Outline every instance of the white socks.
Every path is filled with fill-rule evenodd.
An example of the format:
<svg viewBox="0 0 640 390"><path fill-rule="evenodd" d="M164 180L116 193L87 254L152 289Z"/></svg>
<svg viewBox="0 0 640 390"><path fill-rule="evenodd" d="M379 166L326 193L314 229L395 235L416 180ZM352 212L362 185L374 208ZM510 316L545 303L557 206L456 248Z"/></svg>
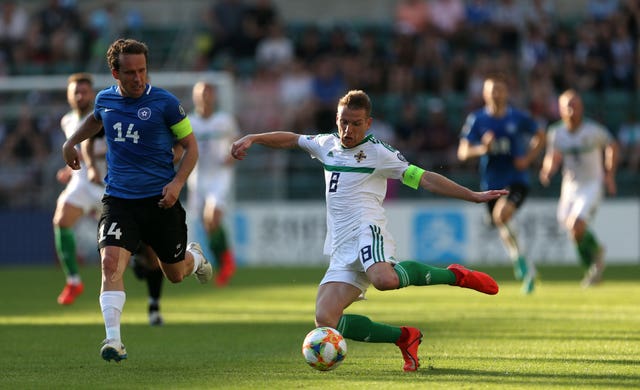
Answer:
<svg viewBox="0 0 640 390"><path fill-rule="evenodd" d="M126 298L125 291L105 291L100 294L99 299L105 325L107 339L121 340L120 329L120 318Z"/></svg>
<svg viewBox="0 0 640 390"><path fill-rule="evenodd" d="M194 261L193 269L191 273L191 275L195 274L196 270L198 269L200 265L204 263L205 259L201 254L196 251L189 251L193 257Z"/></svg>

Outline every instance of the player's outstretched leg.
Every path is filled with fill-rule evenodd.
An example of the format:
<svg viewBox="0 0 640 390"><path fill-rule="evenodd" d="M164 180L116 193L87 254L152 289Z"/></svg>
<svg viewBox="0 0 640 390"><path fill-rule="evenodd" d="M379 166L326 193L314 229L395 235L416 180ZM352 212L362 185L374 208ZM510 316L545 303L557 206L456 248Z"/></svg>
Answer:
<svg viewBox="0 0 640 390"><path fill-rule="evenodd" d="M499 290L498 284L496 282L492 277L485 273L471 270L459 264L453 264L446 268L450 270L456 275L456 282L453 284L464 288L469 288L486 294L493 295L497 294Z"/></svg>
<svg viewBox="0 0 640 390"><path fill-rule="evenodd" d="M411 371L416 371L420 365L418 355L418 348L421 343L423 335L419 329L412 327L408 327L402 326L402 334L395 344L400 348L404 361L403 370L408 372Z"/></svg>
<svg viewBox="0 0 640 390"><path fill-rule="evenodd" d="M127 353L125 347L121 342L117 340L105 339L101 348L100 352L101 356L104 360L109 361L113 360L117 363L127 358Z"/></svg>

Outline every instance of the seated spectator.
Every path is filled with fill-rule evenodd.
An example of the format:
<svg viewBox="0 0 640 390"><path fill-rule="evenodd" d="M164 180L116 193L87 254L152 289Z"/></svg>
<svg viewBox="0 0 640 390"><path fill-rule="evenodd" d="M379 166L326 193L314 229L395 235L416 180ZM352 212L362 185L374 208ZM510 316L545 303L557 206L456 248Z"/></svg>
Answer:
<svg viewBox="0 0 640 390"><path fill-rule="evenodd" d="M314 62L326 52L326 47L322 40L322 35L320 29L314 25L309 25L303 31L300 38L295 45L295 56L300 59L308 65Z"/></svg>
<svg viewBox="0 0 640 390"><path fill-rule="evenodd" d="M314 123L312 102L313 94L313 78L305 63L299 59L294 59L282 74L280 81L280 91L279 95L283 109L283 119L284 123L283 128L291 129L295 129L303 132L307 132L314 127Z"/></svg>
<svg viewBox="0 0 640 390"><path fill-rule="evenodd" d="M279 12L272 0L253 0L253 4L248 6L247 5L246 13L255 20L256 25L258 29L258 34L261 39L267 37L270 33L271 27L279 22Z"/></svg>
<svg viewBox="0 0 640 390"><path fill-rule="evenodd" d="M329 56L324 56L315 63L314 74L312 86L315 111L315 119L316 129L321 133L332 131L336 128L335 103L346 91L347 87L343 78L335 62Z"/></svg>
<svg viewBox="0 0 640 390"><path fill-rule="evenodd" d="M287 36L281 23L277 22L269 26L269 31L266 37L261 40L257 45L256 50L256 61L259 66L268 67L275 69L283 68L289 65L294 57L294 46L292 41Z"/></svg>
<svg viewBox="0 0 640 390"><path fill-rule="evenodd" d="M23 106L18 121L13 129L9 129L0 146L0 202L9 202L11 206L26 206L37 196L42 169L50 152L47 140L38 130L35 119L32 115L28 106Z"/></svg>
<svg viewBox="0 0 640 390"><path fill-rule="evenodd" d="M631 109L627 118L620 126L617 137L620 144L621 151L620 149L621 164L626 167L632 172L636 173L640 173L640 121L637 120L635 109Z"/></svg>
<svg viewBox="0 0 640 390"><path fill-rule="evenodd" d="M400 0L397 4L395 10L395 31L401 34L413 36L419 35L427 31L429 24L429 8L426 0Z"/></svg>
<svg viewBox="0 0 640 390"><path fill-rule="evenodd" d="M23 7L17 5L15 1L4 1L1 6L0 11L0 52L9 66L14 66L14 51L25 39L27 32L29 20L28 14Z"/></svg>
<svg viewBox="0 0 640 390"><path fill-rule="evenodd" d="M226 53L230 51L233 39L241 32L242 28L243 19L245 15L246 8L243 0L217 0L214 4L203 13L203 20L204 28L211 40L205 45L208 51L203 55L208 61L223 53Z"/></svg>
<svg viewBox="0 0 640 390"><path fill-rule="evenodd" d="M428 3L429 9L429 22L439 34L446 38L454 38L462 28L466 18L466 13L465 6L462 0L433 0Z"/></svg>

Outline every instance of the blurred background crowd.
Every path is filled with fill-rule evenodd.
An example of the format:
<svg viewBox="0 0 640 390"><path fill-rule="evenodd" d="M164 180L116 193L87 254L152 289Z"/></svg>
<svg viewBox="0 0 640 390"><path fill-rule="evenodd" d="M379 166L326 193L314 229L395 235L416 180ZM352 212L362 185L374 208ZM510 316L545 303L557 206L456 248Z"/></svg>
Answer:
<svg viewBox="0 0 640 390"><path fill-rule="evenodd" d="M489 72L502 71L510 77L512 104L531 112L543 127L558 119L556 98L564 89L575 88L583 94L588 116L603 122L621 143L623 160L619 174L621 195L637 196L640 185L640 119L638 115L640 12L640 0L441 0L353 1L349 3L325 0L326 7L335 7L334 21L287 17L286 6L301 7L307 1L247 0L188 1L189 22L154 17L153 8L161 15L171 1L48 0L27 2L2 0L0 8L0 80L17 76L66 75L78 71L109 73L104 59L107 46L118 36L144 40L150 47L150 76L159 71L229 71L235 76L235 114L243 131L290 130L309 134L334 131L336 100L349 89L363 89L371 95L374 105L373 134L397 147L412 162L446 174L475 188L475 164L459 164L454 153L466 114L482 105L480 92L483 79ZM59 189L54 172L61 166L60 147L64 137L58 122L67 109L64 92L30 91L0 93L0 208L51 208ZM273 184L278 175L261 175L272 184L268 196L293 199L322 196L322 175L310 159L278 150L237 168L247 171L267 166L284 178L285 185ZM238 197L266 196L250 189L258 184L249 173L238 175ZM386 18L370 17L368 7L386 5ZM557 186L546 189L534 185L533 195L557 194ZM392 196L411 196L400 188L392 189ZM192 107L189 96L183 102L186 108ZM341 12L348 5L352 12Z"/></svg>

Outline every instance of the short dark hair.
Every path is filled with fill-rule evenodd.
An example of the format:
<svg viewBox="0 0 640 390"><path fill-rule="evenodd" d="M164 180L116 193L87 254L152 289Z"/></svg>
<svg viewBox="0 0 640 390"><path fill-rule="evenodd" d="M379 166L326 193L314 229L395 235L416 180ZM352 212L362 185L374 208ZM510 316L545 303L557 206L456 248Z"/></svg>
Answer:
<svg viewBox="0 0 640 390"><path fill-rule="evenodd" d="M148 59L148 48L145 43L132 39L126 39L120 38L112 43L107 51L107 61L111 70L119 71L120 67L119 58L120 54L144 54L146 62Z"/></svg>
<svg viewBox="0 0 640 390"><path fill-rule="evenodd" d="M371 114L372 106L371 101L369 97L364 91L360 90L351 90L344 96L339 100L338 107L344 106L350 109L364 109L368 118Z"/></svg>
<svg viewBox="0 0 640 390"><path fill-rule="evenodd" d="M83 72L78 72L80 73L74 73L69 76L67 82L67 84L76 83L87 83L91 86L93 86L93 77L91 74Z"/></svg>

